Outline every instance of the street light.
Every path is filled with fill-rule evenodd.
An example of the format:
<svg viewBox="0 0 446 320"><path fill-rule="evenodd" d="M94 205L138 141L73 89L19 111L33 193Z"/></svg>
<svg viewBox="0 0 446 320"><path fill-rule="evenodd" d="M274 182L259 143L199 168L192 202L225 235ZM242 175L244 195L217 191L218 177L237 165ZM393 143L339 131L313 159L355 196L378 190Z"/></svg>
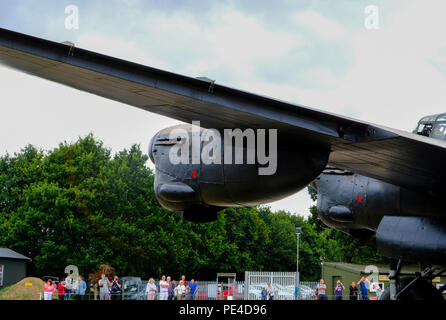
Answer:
<svg viewBox="0 0 446 320"><path fill-rule="evenodd" d="M302 228L300 227L296 227L297 243L297 247L296 268L297 266L296 273L296 288L297 292L296 297L296 301L299 297L300 291L300 285L299 266L299 237L302 232Z"/></svg>

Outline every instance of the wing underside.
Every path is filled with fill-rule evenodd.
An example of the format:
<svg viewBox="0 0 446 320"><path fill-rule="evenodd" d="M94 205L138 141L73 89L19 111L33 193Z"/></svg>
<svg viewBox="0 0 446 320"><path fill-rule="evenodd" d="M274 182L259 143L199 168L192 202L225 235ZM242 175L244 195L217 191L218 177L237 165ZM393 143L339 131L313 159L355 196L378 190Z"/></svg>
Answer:
<svg viewBox="0 0 446 320"><path fill-rule="evenodd" d="M443 168L446 158L445 144L440 141L348 118L303 106L292 104L230 88L204 80L184 76L141 65L58 43L6 30L0 28L0 64L84 91L188 123L198 119L203 127L220 129L227 128L277 128L280 136L286 136L290 142L297 141L315 144L331 150L329 164L391 183L413 189L443 193L442 183L446 177Z"/></svg>

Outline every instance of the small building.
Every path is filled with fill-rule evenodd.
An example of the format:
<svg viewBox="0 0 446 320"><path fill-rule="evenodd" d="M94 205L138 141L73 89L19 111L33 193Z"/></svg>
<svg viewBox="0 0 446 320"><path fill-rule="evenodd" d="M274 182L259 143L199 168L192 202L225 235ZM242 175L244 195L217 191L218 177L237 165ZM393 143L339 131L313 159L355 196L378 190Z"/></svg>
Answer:
<svg viewBox="0 0 446 320"><path fill-rule="evenodd" d="M10 249L6 248L0 248L0 289L1 289L14 284L26 277L26 271L27 263L33 260L25 256Z"/></svg>
<svg viewBox="0 0 446 320"><path fill-rule="evenodd" d="M349 287L353 281L356 283L364 276L370 281L369 298L376 298L376 286L379 285L384 291L389 285L389 266L380 264L363 265L335 262L324 262L322 265L322 278L326 282L328 299L333 299L334 293L334 288L338 279L344 284L343 299L345 300L349 298ZM401 276L414 276L416 272L420 272L420 267L415 265L403 265L401 271ZM433 285L438 287L445 283L446 283L446 277L443 276L433 279Z"/></svg>

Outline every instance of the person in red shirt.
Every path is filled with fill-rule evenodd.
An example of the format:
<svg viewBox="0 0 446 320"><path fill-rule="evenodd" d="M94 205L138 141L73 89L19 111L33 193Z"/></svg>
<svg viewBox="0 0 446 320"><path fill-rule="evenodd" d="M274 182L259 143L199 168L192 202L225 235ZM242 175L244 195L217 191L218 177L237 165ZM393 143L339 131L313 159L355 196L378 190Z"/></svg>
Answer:
<svg viewBox="0 0 446 320"><path fill-rule="evenodd" d="M181 281L182 280L185 287L187 287L187 283L188 284L185 278L185 275L182 275L181 277Z"/></svg>
<svg viewBox="0 0 446 320"><path fill-rule="evenodd" d="M62 280L61 283L60 281L57 287L59 300L64 300L65 294L65 287L66 289L65 281Z"/></svg>
<svg viewBox="0 0 446 320"><path fill-rule="evenodd" d="M53 294L55 290L55 287L52 280L50 279L49 278L46 284L45 282L44 289L44 300L52 300Z"/></svg>

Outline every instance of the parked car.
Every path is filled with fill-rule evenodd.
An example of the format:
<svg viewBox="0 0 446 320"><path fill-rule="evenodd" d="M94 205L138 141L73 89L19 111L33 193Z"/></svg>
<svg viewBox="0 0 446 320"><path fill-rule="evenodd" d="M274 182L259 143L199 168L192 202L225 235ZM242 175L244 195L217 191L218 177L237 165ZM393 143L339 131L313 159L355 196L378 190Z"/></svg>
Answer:
<svg viewBox="0 0 446 320"><path fill-rule="evenodd" d="M143 284L143 282L140 277L124 277L120 279L123 281L123 286L124 300L144 300L146 299L145 294L145 288Z"/></svg>
<svg viewBox="0 0 446 320"><path fill-rule="evenodd" d="M295 300L295 286L285 286L274 284L273 287L275 294L275 299L284 300ZM263 287L267 288L267 283L263 284L251 285L249 288L249 294L248 299L257 300L261 300L261 292ZM314 294L312 289L305 285L300 285L299 299L304 300L310 300L314 298Z"/></svg>
<svg viewBox="0 0 446 320"><path fill-rule="evenodd" d="M50 279L52 280L56 289L57 292L57 286L60 280L59 281L59 277L53 276L43 276L42 279L45 283Z"/></svg>

